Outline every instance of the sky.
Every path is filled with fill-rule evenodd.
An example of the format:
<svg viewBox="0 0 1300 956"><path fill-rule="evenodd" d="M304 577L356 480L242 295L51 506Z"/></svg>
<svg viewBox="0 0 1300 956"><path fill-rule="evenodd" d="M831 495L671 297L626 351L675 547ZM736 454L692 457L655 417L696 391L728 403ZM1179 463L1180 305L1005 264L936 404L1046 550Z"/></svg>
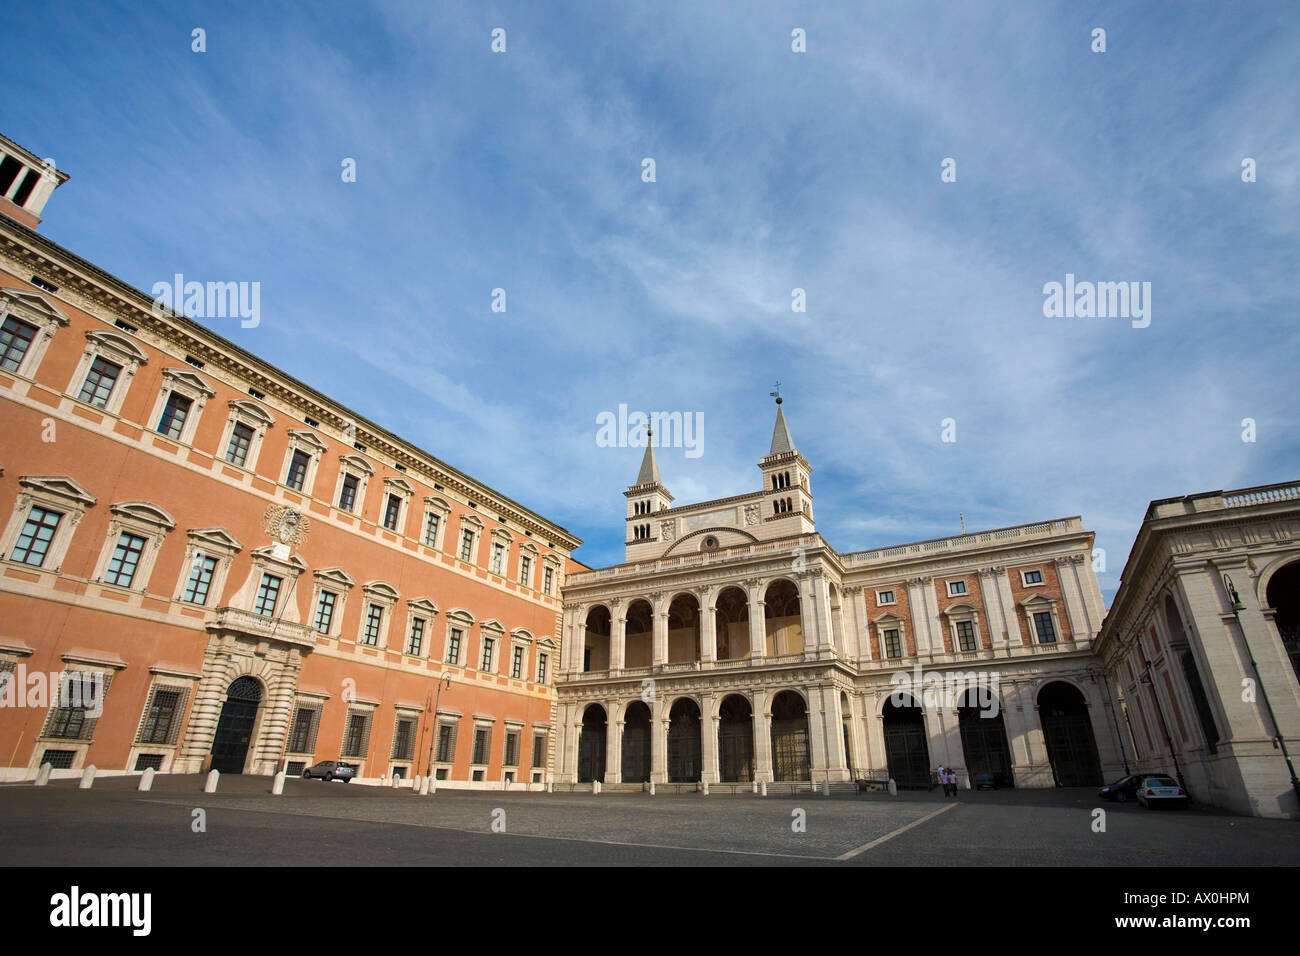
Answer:
<svg viewBox="0 0 1300 956"><path fill-rule="evenodd" d="M700 445L658 449L662 479L680 504L755 491L772 432L776 381L797 447L811 463L818 529L840 552L921 540L974 530L1080 515L1107 555L1099 579L1109 602L1149 500L1300 479L1296 418L1300 196L1300 5L1247 3L566 3L58 4L39 17L10 18L0 77L7 94L0 131L72 175L46 206L43 234L143 291L169 278L260 283L260 322L200 317L214 331L584 538L576 557L595 567L622 561L626 487L635 479L643 450L598 442L598 417L619 409L678 412L704 421ZM1150 290L1148 325L1123 317L1046 316L1046 284L1133 281Z"/></svg>

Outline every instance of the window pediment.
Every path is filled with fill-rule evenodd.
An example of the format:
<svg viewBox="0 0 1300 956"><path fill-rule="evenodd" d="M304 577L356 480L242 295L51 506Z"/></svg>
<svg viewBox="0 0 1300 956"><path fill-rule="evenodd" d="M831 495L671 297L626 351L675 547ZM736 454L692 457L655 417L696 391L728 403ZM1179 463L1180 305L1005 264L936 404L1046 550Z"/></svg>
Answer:
<svg viewBox="0 0 1300 956"><path fill-rule="evenodd" d="M269 427L274 424L274 418L269 411L252 401L243 399L235 399L228 403L231 412L245 416L254 420L259 424L265 427Z"/></svg>
<svg viewBox="0 0 1300 956"><path fill-rule="evenodd" d="M467 513L461 516L461 523L463 527L471 528L480 531L486 526L482 519L475 515Z"/></svg>
<svg viewBox="0 0 1300 956"><path fill-rule="evenodd" d="M496 634L502 634L506 631L504 627L497 619L489 619L480 623L480 631L487 631Z"/></svg>
<svg viewBox="0 0 1300 956"><path fill-rule="evenodd" d="M893 612L889 612L876 619L873 623L877 626L881 626L892 627L901 626L904 621L903 617Z"/></svg>
<svg viewBox="0 0 1300 956"><path fill-rule="evenodd" d="M1037 593L1020 602L1020 606L1025 609L1037 608L1040 609L1045 609L1049 608L1056 603L1055 599L1043 593Z"/></svg>
<svg viewBox="0 0 1300 956"><path fill-rule="evenodd" d="M290 437L291 444L296 444L305 448L317 455L323 454L327 448L326 443L314 432L308 429L289 429L288 433Z"/></svg>
<svg viewBox="0 0 1300 956"><path fill-rule="evenodd" d="M91 507L98 499L72 478L65 476L20 476L19 484L30 493L45 495L64 500L82 507Z"/></svg>
<svg viewBox="0 0 1300 956"><path fill-rule="evenodd" d="M215 396L215 391L202 377L187 369L177 368L165 368L162 373L169 387L175 388L196 398L200 394L208 398Z"/></svg>
<svg viewBox="0 0 1300 956"><path fill-rule="evenodd" d="M170 514L160 507L141 501L127 501L115 503L110 506L110 511L115 517L140 522L170 531L175 527L175 520Z"/></svg>
<svg viewBox="0 0 1300 956"><path fill-rule="evenodd" d="M390 584L384 581L372 581L363 586L363 591L370 597L382 599L394 604L400 597L400 593Z"/></svg>
<svg viewBox="0 0 1300 956"><path fill-rule="evenodd" d="M512 640L523 643L534 643L536 639L532 633L525 628L517 628L511 631L511 636Z"/></svg>
<svg viewBox="0 0 1300 956"><path fill-rule="evenodd" d="M474 616L467 610L463 608L455 608L447 611L447 617L449 621L466 626L474 624Z"/></svg>
<svg viewBox="0 0 1300 956"><path fill-rule="evenodd" d="M37 292L7 287L0 296L0 314L10 314L41 324L56 323L61 326L66 326L69 322L67 315L55 304Z"/></svg>
<svg viewBox="0 0 1300 956"><path fill-rule="evenodd" d="M375 469L371 463L365 458L356 454L349 453L340 456L340 463L342 467L350 471L360 472L368 476L373 475Z"/></svg>
<svg viewBox="0 0 1300 956"><path fill-rule="evenodd" d="M430 598L420 598L408 599L407 603L409 608L412 612L434 616L439 613L439 608Z"/></svg>
<svg viewBox="0 0 1300 956"><path fill-rule="evenodd" d="M947 607L943 613L947 616L951 617L960 616L974 616L977 612L977 608L968 602L957 602Z"/></svg>
<svg viewBox="0 0 1300 956"><path fill-rule="evenodd" d="M299 573L307 569L307 564L298 554L292 554L287 558L278 558L275 552L277 545L268 545L254 550L250 553L256 562L274 565Z"/></svg>
<svg viewBox="0 0 1300 956"><path fill-rule="evenodd" d="M446 515L452 510L450 504L444 499L438 496L425 496L424 501L427 508L442 515Z"/></svg>
<svg viewBox="0 0 1300 956"><path fill-rule="evenodd" d="M540 552L537 546L528 541L524 541L519 547L519 551L523 554L529 555L535 558Z"/></svg>
<svg viewBox="0 0 1300 956"><path fill-rule="evenodd" d="M352 588L356 583L354 578L341 568L335 567L315 571L313 576L319 584L332 585L346 590Z"/></svg>
<svg viewBox="0 0 1300 956"><path fill-rule="evenodd" d="M190 540L203 549L229 553L234 553L242 550L242 543L227 532L221 528L207 528L205 529L193 529L186 533Z"/></svg>
<svg viewBox="0 0 1300 956"><path fill-rule="evenodd" d="M86 333L86 337L91 346L97 348L112 357L117 357L126 364L134 363L140 365L147 364L148 358L147 353L128 337L119 333L102 330L91 330Z"/></svg>
<svg viewBox="0 0 1300 956"><path fill-rule="evenodd" d="M411 497L415 492L415 488L407 481L404 478L391 476L384 479L384 486L391 492L399 494L405 497Z"/></svg>

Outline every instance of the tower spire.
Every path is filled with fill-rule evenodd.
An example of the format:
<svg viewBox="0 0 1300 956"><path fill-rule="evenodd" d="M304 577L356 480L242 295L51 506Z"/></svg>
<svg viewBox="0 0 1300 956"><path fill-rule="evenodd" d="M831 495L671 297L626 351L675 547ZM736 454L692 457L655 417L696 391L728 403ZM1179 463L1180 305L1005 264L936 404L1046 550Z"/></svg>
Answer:
<svg viewBox="0 0 1300 956"><path fill-rule="evenodd" d="M769 393L775 400L777 407L777 415L773 433L769 456L797 450L783 414L782 405L783 401L779 391L780 383L776 382L776 391Z"/></svg>
<svg viewBox="0 0 1300 956"><path fill-rule="evenodd" d="M654 453L653 436L653 429L647 429L647 445L636 483L636 485L662 484L656 457Z"/></svg>

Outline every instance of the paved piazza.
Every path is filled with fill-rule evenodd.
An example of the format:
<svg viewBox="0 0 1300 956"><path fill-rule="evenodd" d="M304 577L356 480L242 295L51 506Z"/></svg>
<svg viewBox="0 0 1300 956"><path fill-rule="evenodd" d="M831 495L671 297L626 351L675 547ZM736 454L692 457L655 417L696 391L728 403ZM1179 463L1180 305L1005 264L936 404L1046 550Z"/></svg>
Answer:
<svg viewBox="0 0 1300 956"><path fill-rule="evenodd" d="M218 794L204 794L197 776L158 777L150 794L135 791L135 778L101 779L92 791L78 791L74 782L0 787L0 855L11 865L572 865L881 865L1250 866L1293 865L1300 860L1300 831L1289 822L1239 817L1211 810L1147 812L1133 805L1106 805L1106 833L1092 832L1092 810L1099 804L1089 790L970 792L946 801L939 792L898 795L743 794L529 793L442 791L431 797L372 787L289 779L283 796L271 796L269 777L225 778ZM192 833L193 810L206 812L206 833ZM805 832L794 831L797 809L807 812ZM504 832L493 832L493 820L504 820Z"/></svg>

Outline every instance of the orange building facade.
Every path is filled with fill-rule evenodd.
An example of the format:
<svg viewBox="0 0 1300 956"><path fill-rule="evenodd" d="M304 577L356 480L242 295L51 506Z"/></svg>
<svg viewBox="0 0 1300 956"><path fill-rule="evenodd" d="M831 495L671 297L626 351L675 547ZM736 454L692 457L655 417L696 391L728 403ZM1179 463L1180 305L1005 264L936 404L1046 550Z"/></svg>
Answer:
<svg viewBox="0 0 1300 956"><path fill-rule="evenodd" d="M561 585L579 540L557 525L349 410L45 239L6 196L0 220L0 623L0 779L29 779L45 761L58 770L275 772L337 759L356 765L360 780L426 775L460 787L545 786L552 760ZM37 170L35 157L5 139L0 152Z"/></svg>

